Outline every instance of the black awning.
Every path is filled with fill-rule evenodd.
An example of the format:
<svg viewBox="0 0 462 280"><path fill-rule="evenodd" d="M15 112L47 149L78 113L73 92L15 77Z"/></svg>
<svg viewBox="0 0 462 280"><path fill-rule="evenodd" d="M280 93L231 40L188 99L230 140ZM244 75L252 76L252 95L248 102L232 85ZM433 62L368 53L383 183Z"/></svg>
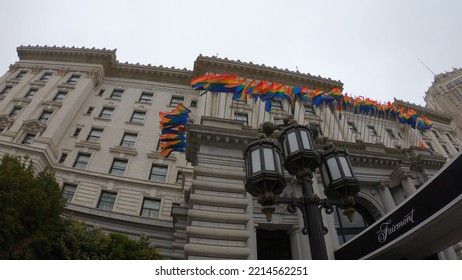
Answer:
<svg viewBox="0 0 462 280"><path fill-rule="evenodd" d="M383 217L354 238L335 251L335 259L422 259L445 249L462 239L462 153L448 163L401 205L393 211Z"/></svg>

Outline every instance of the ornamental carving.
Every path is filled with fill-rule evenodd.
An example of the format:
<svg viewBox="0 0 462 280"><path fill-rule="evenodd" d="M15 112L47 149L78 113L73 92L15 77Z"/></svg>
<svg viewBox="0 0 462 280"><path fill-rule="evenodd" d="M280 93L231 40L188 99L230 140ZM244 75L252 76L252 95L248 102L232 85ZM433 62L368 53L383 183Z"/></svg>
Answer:
<svg viewBox="0 0 462 280"><path fill-rule="evenodd" d="M54 73L59 76L63 76L67 75L70 71L70 69L66 67L64 67L59 69Z"/></svg>
<svg viewBox="0 0 462 280"><path fill-rule="evenodd" d="M0 116L0 127L9 128L13 125L14 121L14 119L5 114L1 115Z"/></svg>
<svg viewBox="0 0 462 280"><path fill-rule="evenodd" d="M87 77L93 80L94 86L94 87L98 87L102 81L102 79L100 71L96 70L97 69L93 69L86 73L86 75Z"/></svg>
<svg viewBox="0 0 462 280"><path fill-rule="evenodd" d="M10 64L9 68L9 72L13 72L11 73L15 72L20 69L20 65L16 63L17 64Z"/></svg>
<svg viewBox="0 0 462 280"><path fill-rule="evenodd" d="M32 74L37 74L41 72L41 70L42 72L44 68L41 66L37 66L39 65L35 66L29 68Z"/></svg>
<svg viewBox="0 0 462 280"><path fill-rule="evenodd" d="M37 120L27 120L23 122L22 129L27 132L43 133L47 127L46 125Z"/></svg>

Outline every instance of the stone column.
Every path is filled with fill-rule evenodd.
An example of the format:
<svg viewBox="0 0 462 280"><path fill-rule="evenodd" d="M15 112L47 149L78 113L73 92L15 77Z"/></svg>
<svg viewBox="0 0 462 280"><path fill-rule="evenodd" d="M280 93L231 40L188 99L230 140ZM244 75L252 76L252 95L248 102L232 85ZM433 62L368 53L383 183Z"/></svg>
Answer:
<svg viewBox="0 0 462 280"><path fill-rule="evenodd" d="M413 194L417 190L410 176L406 174L402 177L400 179L401 184L405 194L406 198Z"/></svg>
<svg viewBox="0 0 462 280"><path fill-rule="evenodd" d="M379 181L379 188L378 186L379 191L379 195L382 201L384 208L387 214L389 212L396 208L396 205L395 200L394 200L389 188L389 184L385 182L381 181L380 183Z"/></svg>

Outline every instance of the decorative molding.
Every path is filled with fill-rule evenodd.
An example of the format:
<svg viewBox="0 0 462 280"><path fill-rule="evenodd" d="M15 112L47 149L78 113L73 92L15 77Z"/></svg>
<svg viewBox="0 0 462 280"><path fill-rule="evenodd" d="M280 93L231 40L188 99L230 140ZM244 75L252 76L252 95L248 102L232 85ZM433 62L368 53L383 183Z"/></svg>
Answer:
<svg viewBox="0 0 462 280"><path fill-rule="evenodd" d="M101 72L96 69L91 69L86 75L88 78L92 79L93 83L95 88L99 86L100 85L102 81L102 77Z"/></svg>
<svg viewBox="0 0 462 280"><path fill-rule="evenodd" d="M2 114L1 116L0 114L0 126L4 128L9 128L14 124L15 120L6 114Z"/></svg>
<svg viewBox="0 0 462 280"><path fill-rule="evenodd" d="M37 74L41 72L41 70L42 72L44 68L42 66L36 65L37 66L29 67L29 68L31 72L31 74Z"/></svg>
<svg viewBox="0 0 462 280"><path fill-rule="evenodd" d="M24 131L28 132L39 133L43 133L47 127L46 125L39 121L34 119L35 120L27 120L23 121L22 127L21 127Z"/></svg>
<svg viewBox="0 0 462 280"><path fill-rule="evenodd" d="M63 76L67 75L70 71L71 70L67 67L63 67L58 69L57 69L55 73L58 76Z"/></svg>
<svg viewBox="0 0 462 280"><path fill-rule="evenodd" d="M137 156L138 154L137 150L135 148L131 148L119 146L109 147L110 152L114 154L124 155Z"/></svg>
<svg viewBox="0 0 462 280"><path fill-rule="evenodd" d="M21 68L21 66L17 63L13 64L10 64L8 72L14 73L15 72Z"/></svg>
<svg viewBox="0 0 462 280"><path fill-rule="evenodd" d="M97 151L101 149L101 147L100 143L93 142L87 141L85 141L81 140L80 142L76 142L75 145L76 147L85 148L90 149L88 150L93 150Z"/></svg>
<svg viewBox="0 0 462 280"><path fill-rule="evenodd" d="M151 151L153 152L147 153L147 157L150 159L154 159L158 160L161 159L165 161L171 161L173 162L177 160L177 158L174 154L170 154L170 156L166 158L166 157L161 156L160 152L155 151Z"/></svg>

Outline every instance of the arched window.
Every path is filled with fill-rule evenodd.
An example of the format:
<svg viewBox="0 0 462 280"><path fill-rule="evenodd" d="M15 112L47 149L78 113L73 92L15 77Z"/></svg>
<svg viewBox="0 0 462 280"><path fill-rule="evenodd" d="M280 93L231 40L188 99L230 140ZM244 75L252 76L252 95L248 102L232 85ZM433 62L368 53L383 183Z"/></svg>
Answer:
<svg viewBox="0 0 462 280"><path fill-rule="evenodd" d="M355 206L356 211L353 216L353 222L349 222L348 218L342 214L344 210L336 207L334 212L335 224L337 233L339 240L340 245L350 240L351 239L370 225L375 222L373 216L360 204L356 203Z"/></svg>

